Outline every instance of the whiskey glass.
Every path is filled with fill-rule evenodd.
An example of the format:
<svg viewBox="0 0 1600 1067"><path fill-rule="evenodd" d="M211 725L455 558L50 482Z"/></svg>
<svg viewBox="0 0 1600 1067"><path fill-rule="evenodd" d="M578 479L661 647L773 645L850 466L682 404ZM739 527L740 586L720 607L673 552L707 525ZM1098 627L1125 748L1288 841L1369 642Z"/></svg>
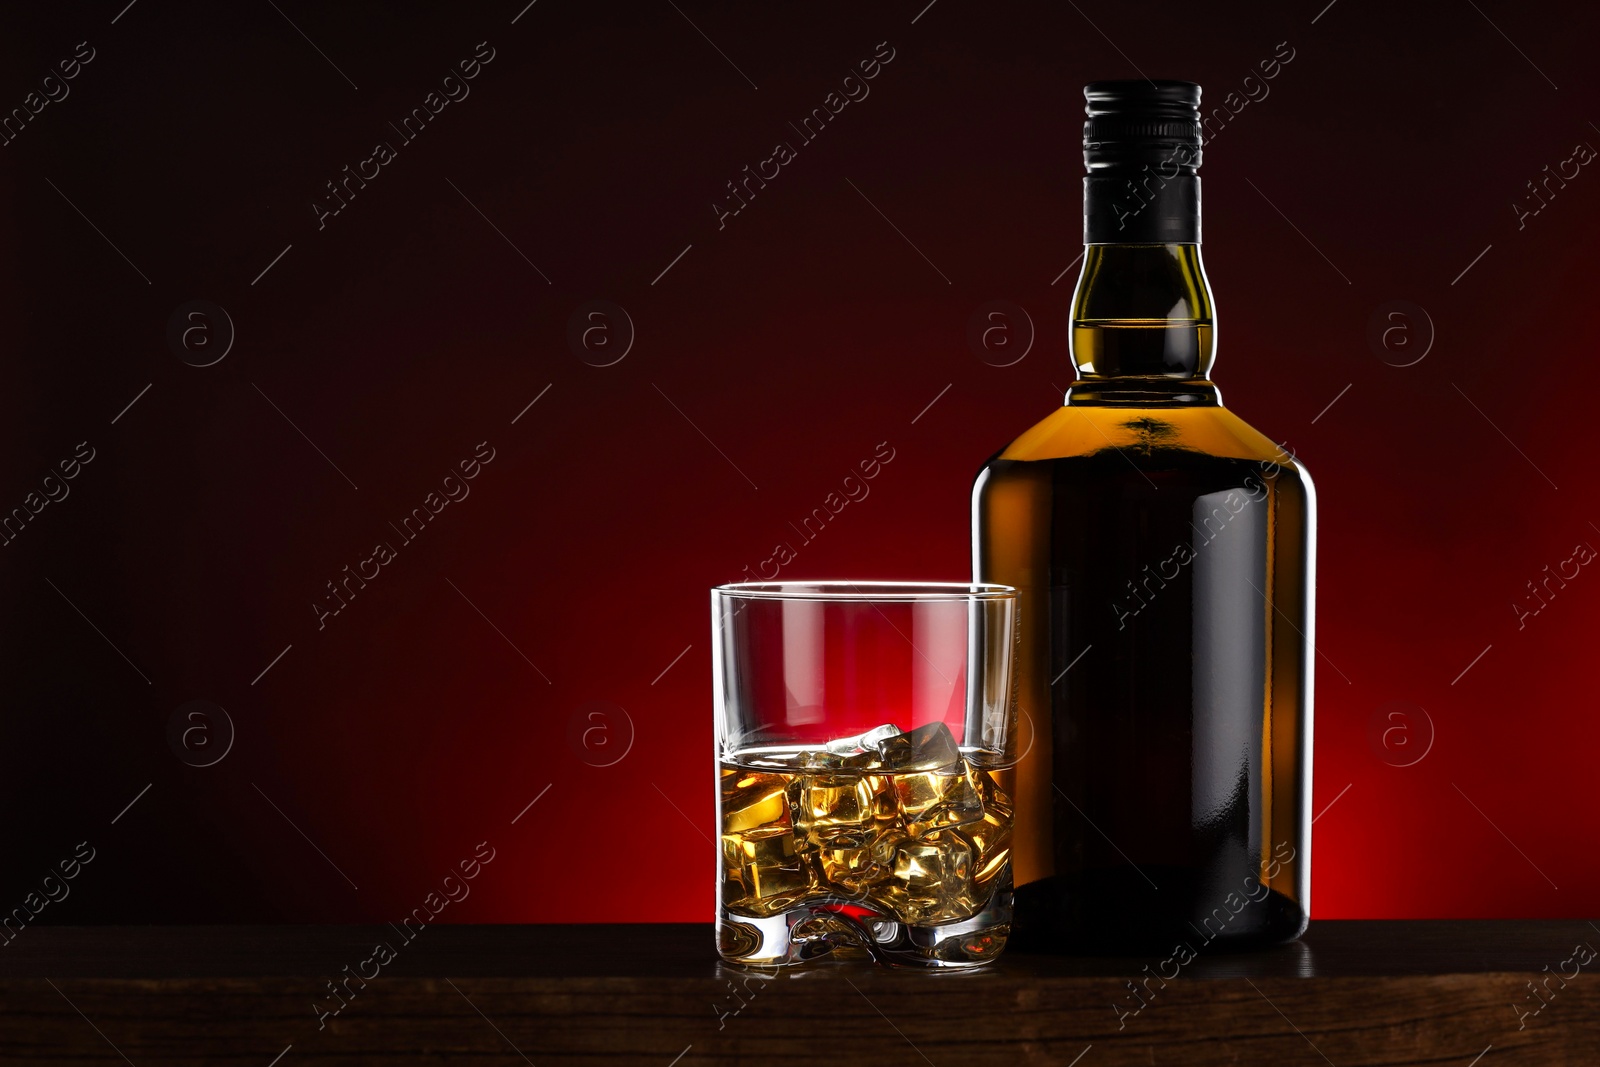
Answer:
<svg viewBox="0 0 1600 1067"><path fill-rule="evenodd" d="M791 965L824 957L869 959L892 965L958 969L988 963L1001 952L1010 930L1012 906L1011 845L1017 718L1012 662L1017 633L1016 589L994 584L867 582L776 582L727 584L712 589L715 738L718 766L718 951L729 963Z"/></svg>

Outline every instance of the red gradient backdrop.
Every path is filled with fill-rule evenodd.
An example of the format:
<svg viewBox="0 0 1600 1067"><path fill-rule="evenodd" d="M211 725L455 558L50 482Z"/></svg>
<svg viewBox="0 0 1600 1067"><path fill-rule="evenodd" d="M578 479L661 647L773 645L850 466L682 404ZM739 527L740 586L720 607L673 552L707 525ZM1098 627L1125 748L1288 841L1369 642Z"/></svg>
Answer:
<svg viewBox="0 0 1600 1067"><path fill-rule="evenodd" d="M96 457L0 551L4 701L2 910L16 905L82 840L97 857L39 922L379 921L409 912L484 840L495 854L443 921L709 920L712 897L708 591L791 545L782 578L966 579L969 480L986 457L1051 409L1070 376L1064 329L1080 235L1081 83L1144 74L1202 81L1208 104L1254 92L1205 149L1205 253L1221 313L1217 379L1230 406L1306 461L1321 496L1313 909L1318 917L1577 916L1600 905L1593 652L1600 581L1584 566L1520 624L1515 602L1600 532L1583 384L1590 369L1600 180L1581 164L1518 226L1527 183L1595 144L1594 14L1489 4L1115 5L678 5L603 12L576 3L231 7L110 3L18 12L1 43L0 105L15 107L83 40L95 58L0 151L0 261L9 343L0 366L0 508L18 506L81 441ZM238 334L226 358L204 369L181 362L166 338L173 311L194 298L224 306ZM198 698L226 708L236 736L220 763L187 766L167 740L174 710ZM1021 362L997 368L968 347L971 316L995 298L1026 308L1036 339ZM624 307L636 336L620 363L593 367L568 344L569 318L591 299ZM1373 314L1398 299L1424 308L1435 338L1421 362L1397 368L1368 343ZM494 56L411 143L391 129L482 42ZM869 487L807 542L793 528L884 442L895 452ZM883 42L894 55L812 143L792 129ZM484 442L493 456L411 543L392 529ZM782 140L795 158L719 227L725 186ZM320 227L313 203L383 140L396 156ZM395 556L319 627L326 586L382 542ZM1260 62L1293 53L1264 84Z"/></svg>

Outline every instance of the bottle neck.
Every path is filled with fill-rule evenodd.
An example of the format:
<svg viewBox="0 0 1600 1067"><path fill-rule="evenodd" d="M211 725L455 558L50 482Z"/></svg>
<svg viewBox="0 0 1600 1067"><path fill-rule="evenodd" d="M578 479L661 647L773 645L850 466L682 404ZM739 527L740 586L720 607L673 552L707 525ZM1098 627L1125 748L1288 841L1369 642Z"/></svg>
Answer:
<svg viewBox="0 0 1600 1067"><path fill-rule="evenodd" d="M1082 270L1074 296L1069 342L1079 379L1067 396L1069 403L1216 404L1221 401L1208 376L1214 360L1216 330L1213 300L1197 241L1170 243L1091 243L1086 246ZM1193 227L1198 232L1198 210Z"/></svg>

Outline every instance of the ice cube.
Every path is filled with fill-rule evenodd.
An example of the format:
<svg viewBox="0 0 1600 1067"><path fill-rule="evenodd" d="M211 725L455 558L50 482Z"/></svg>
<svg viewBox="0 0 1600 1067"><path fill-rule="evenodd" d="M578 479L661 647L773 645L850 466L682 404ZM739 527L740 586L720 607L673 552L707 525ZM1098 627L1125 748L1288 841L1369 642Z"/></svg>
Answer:
<svg viewBox="0 0 1600 1067"><path fill-rule="evenodd" d="M948 727L943 722L931 722L915 728L909 733L902 735L903 741L890 752L885 752L885 763L896 772L924 771L954 771L962 764L960 749Z"/></svg>
<svg viewBox="0 0 1600 1067"><path fill-rule="evenodd" d="M895 797L882 776L852 774L800 774L790 781L789 792L792 819L796 832L811 844L844 848L866 846L876 834L875 823L882 817L892 817L895 809Z"/></svg>
<svg viewBox="0 0 1600 1067"><path fill-rule="evenodd" d="M981 898L989 895L996 876L1006 869L1010 858L1013 803L1002 781L1010 778L1009 771L973 768L984 810L982 819L961 826L959 832L973 844L975 851L973 880L976 894Z"/></svg>
<svg viewBox="0 0 1600 1067"><path fill-rule="evenodd" d="M879 738L873 747L880 766L891 768L898 767L906 763L911 757L913 750L913 742L910 735L905 733L897 733Z"/></svg>
<svg viewBox="0 0 1600 1067"><path fill-rule="evenodd" d="M894 843L889 878L874 889L874 899L889 905L903 922L921 924L963 919L976 910L971 883L973 852L971 844L958 833L951 831L935 831L921 837L902 837Z"/></svg>
<svg viewBox="0 0 1600 1067"><path fill-rule="evenodd" d="M785 788L785 776L745 768L725 767L721 775L721 841L723 857L724 901L730 907L750 915L767 916L791 906L809 882L793 834L790 808Z"/></svg>
<svg viewBox="0 0 1600 1067"><path fill-rule="evenodd" d="M1005 787L1001 784L1002 776L1011 777L1007 770L992 768L984 768L974 765L973 770L979 785L980 794L986 811L996 811L1001 815L1009 817L1013 814L1013 802Z"/></svg>
<svg viewBox="0 0 1600 1067"><path fill-rule="evenodd" d="M888 858L876 858L872 848L885 830L895 828L900 821L898 800L892 782L886 775L829 773L797 776L790 784L791 811L799 847L819 879L846 894L856 897L888 874Z"/></svg>
<svg viewBox="0 0 1600 1067"><path fill-rule="evenodd" d="M759 916L772 915L793 905L808 886L808 878L800 857L797 853L794 835L787 826L764 826L756 829L722 834L722 845L724 864L724 902L732 911Z"/></svg>
<svg viewBox="0 0 1600 1067"><path fill-rule="evenodd" d="M904 758L910 747L905 735L895 724L887 723L860 734L827 741L823 750L801 752L798 761L801 768L808 770L844 770L867 771L880 769Z"/></svg>
<svg viewBox="0 0 1600 1067"><path fill-rule="evenodd" d="M960 834L972 843L974 851L974 869L972 877L975 894L985 898L995 878L1007 865L1010 859L1011 819L991 810L986 810L984 817L975 823L968 824L950 832Z"/></svg>
<svg viewBox="0 0 1600 1067"><path fill-rule="evenodd" d="M848 753L839 753L821 750L799 752L797 763L799 769L806 771L866 771L881 768L881 762L876 752L872 750L860 751Z"/></svg>
<svg viewBox="0 0 1600 1067"><path fill-rule="evenodd" d="M724 833L749 830L768 825L790 825L784 775L740 768L724 767L721 777L721 806L722 828Z"/></svg>
<svg viewBox="0 0 1600 1067"><path fill-rule="evenodd" d="M876 751L879 742L901 736L902 732L896 724L886 723L859 735L831 740L826 745L827 751L842 755L852 755L867 751Z"/></svg>
<svg viewBox="0 0 1600 1067"><path fill-rule="evenodd" d="M843 769L845 756L823 750L808 750L799 753L796 760L798 769L805 771L834 771Z"/></svg>
<svg viewBox="0 0 1600 1067"><path fill-rule="evenodd" d="M920 837L931 831L973 823L984 818L984 807L972 769L958 759L953 770L915 773L898 773L893 776L900 816L911 836Z"/></svg>
<svg viewBox="0 0 1600 1067"><path fill-rule="evenodd" d="M887 869L892 868L898 848L910 838L902 829L893 829L880 834L873 842L869 851L872 861Z"/></svg>
<svg viewBox="0 0 1600 1067"><path fill-rule="evenodd" d="M871 887L883 881L891 873L888 864L875 858L874 839L859 847L822 847L817 851L823 879L844 894L858 899L869 891Z"/></svg>

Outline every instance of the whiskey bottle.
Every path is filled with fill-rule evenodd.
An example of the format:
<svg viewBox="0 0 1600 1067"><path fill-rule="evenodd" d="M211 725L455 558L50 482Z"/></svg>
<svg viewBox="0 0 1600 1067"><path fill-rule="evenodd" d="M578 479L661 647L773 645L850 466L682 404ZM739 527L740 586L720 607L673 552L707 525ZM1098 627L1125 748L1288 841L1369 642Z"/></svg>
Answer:
<svg viewBox="0 0 1600 1067"><path fill-rule="evenodd" d="M1070 344L1078 375L1061 406L987 462L973 485L974 563L977 579L1020 589L1019 704L1035 735L1018 768L1013 854L1016 901L1013 946L1051 951L1259 945L1299 937L1309 915L1315 497L1309 476L1291 454L1226 410L1210 377L1217 334L1213 301L1200 254L1200 87L1187 81L1094 82L1085 88L1085 254L1072 306Z"/></svg>

